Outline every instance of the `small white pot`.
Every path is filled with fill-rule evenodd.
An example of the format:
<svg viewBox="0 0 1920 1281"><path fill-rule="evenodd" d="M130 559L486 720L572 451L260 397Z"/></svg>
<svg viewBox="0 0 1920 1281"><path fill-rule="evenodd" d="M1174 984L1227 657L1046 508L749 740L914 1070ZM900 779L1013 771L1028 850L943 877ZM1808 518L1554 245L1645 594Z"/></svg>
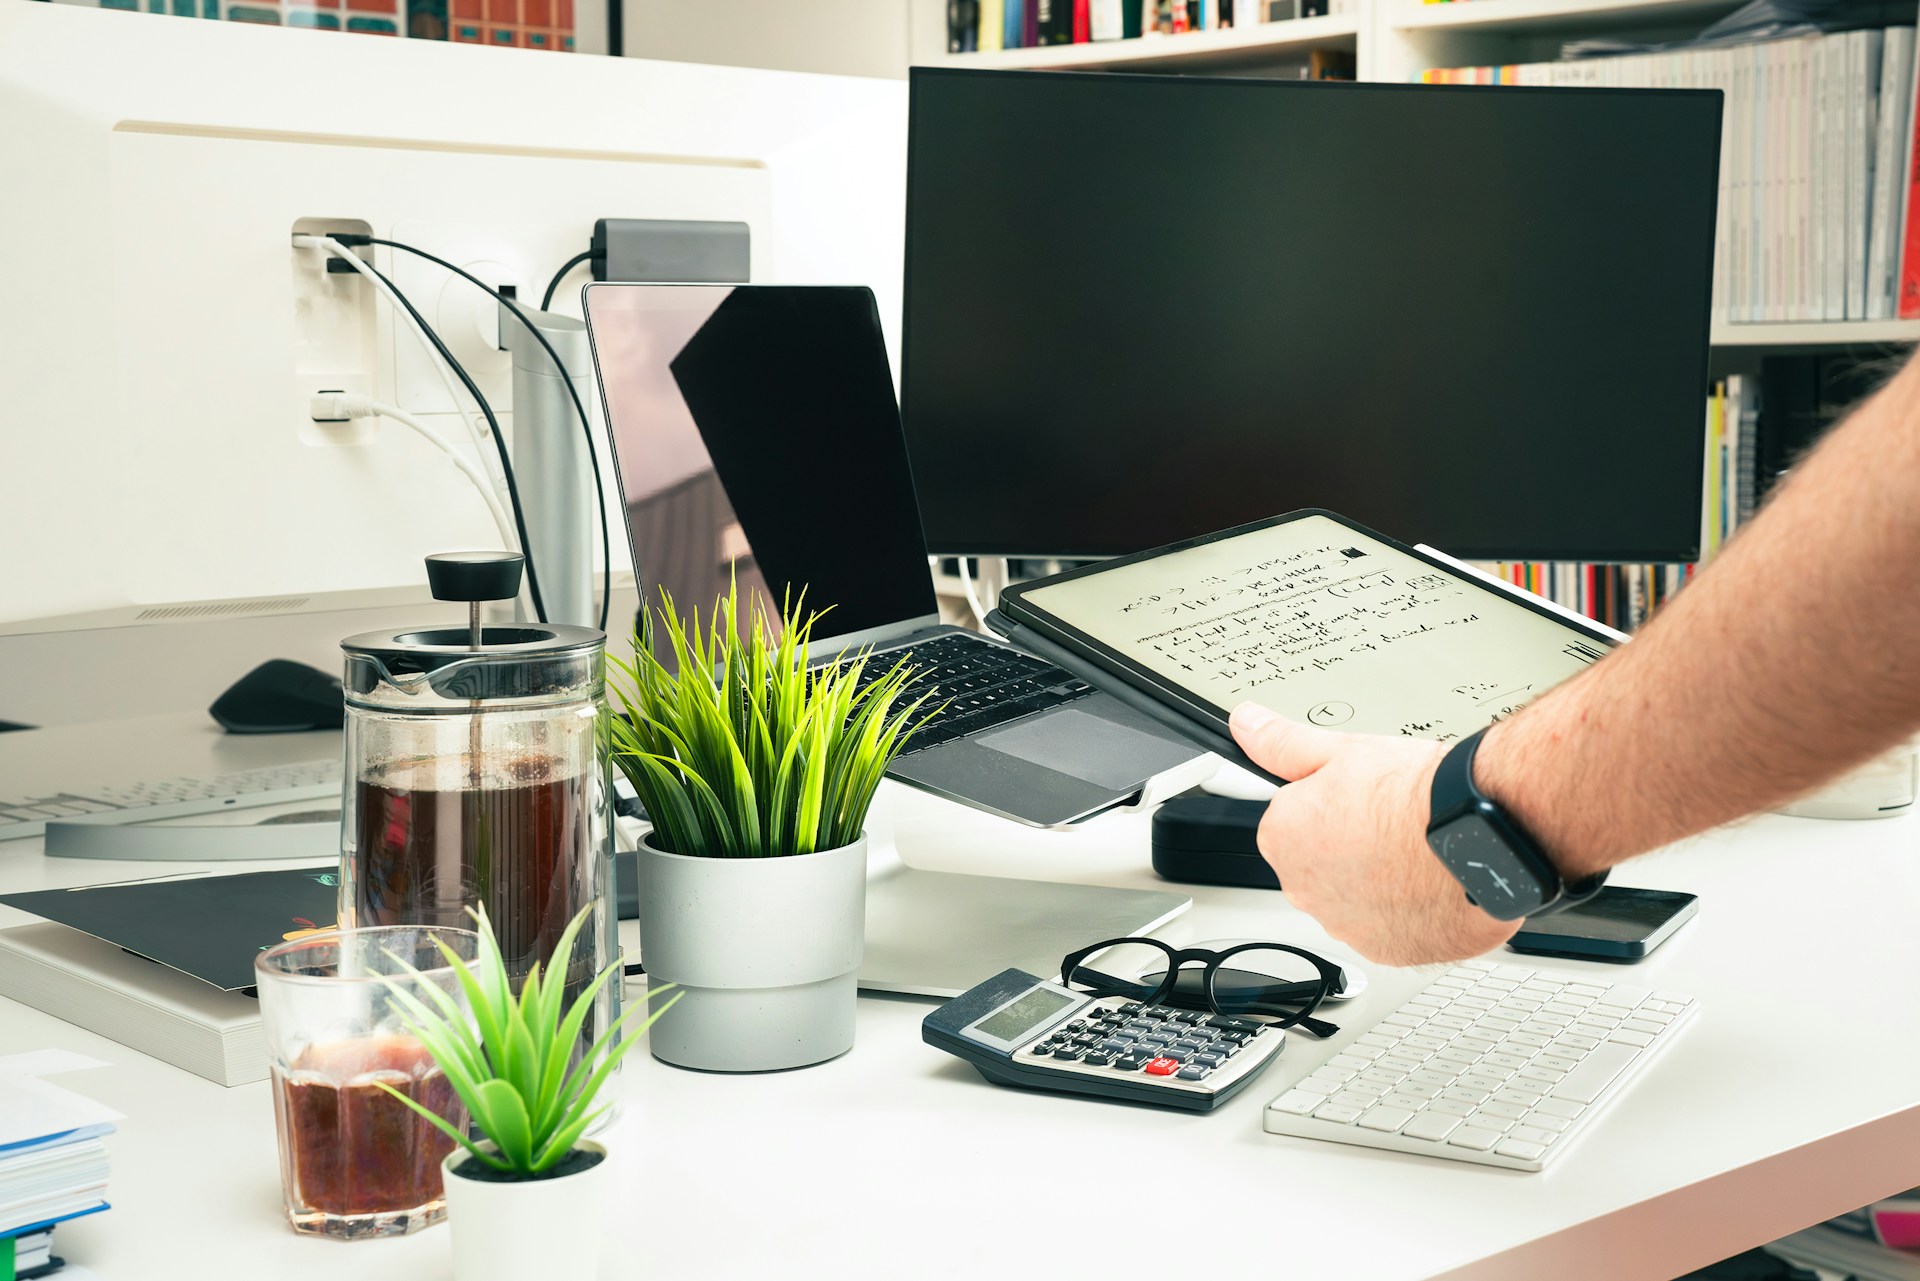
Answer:
<svg viewBox="0 0 1920 1281"><path fill-rule="evenodd" d="M859 966L863 958L867 839L837 849L784 858L708 858L661 852L644 837L638 850L642 958L651 983L677 983L683 996L649 1031L651 1053L675 1066L722 1072L770 1071L817 1064L847 1052L853 1044Z"/></svg>
<svg viewBox="0 0 1920 1281"><path fill-rule="evenodd" d="M458 1148L442 1162L443 1184L452 1237L455 1281L535 1281L547 1277L590 1278L598 1275L610 1165L604 1146L584 1139L575 1148L599 1153L602 1159L589 1169L557 1178L519 1182L488 1182L463 1177L458 1168L469 1155Z"/></svg>

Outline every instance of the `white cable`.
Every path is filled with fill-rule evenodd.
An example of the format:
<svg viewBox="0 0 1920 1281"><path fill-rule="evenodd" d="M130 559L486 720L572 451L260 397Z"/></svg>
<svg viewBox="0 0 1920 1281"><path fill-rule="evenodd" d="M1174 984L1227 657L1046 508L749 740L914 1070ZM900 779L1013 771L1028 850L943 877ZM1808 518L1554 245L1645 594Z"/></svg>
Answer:
<svg viewBox="0 0 1920 1281"><path fill-rule="evenodd" d="M351 249L330 236L297 234L292 239L296 247L321 249L344 260L388 301L397 320L411 332L443 383L450 400L463 422L486 471L496 502L509 502L504 473L489 437L466 402L453 374L419 325L383 279ZM517 540L509 538L508 547L518 547Z"/></svg>
<svg viewBox="0 0 1920 1281"><path fill-rule="evenodd" d="M364 395L340 392L322 392L311 398L310 413L316 422L339 421L343 419L377 416L390 419L414 431L447 455L472 484L493 518L505 549L515 549L518 545L515 529L505 510L493 493L484 472L450 440L420 419L397 406L372 400Z"/></svg>
<svg viewBox="0 0 1920 1281"><path fill-rule="evenodd" d="M987 610L983 605L975 587L969 568L969 561L967 557L961 556L957 561L959 575L965 596L971 611L982 630L987 628L986 619Z"/></svg>

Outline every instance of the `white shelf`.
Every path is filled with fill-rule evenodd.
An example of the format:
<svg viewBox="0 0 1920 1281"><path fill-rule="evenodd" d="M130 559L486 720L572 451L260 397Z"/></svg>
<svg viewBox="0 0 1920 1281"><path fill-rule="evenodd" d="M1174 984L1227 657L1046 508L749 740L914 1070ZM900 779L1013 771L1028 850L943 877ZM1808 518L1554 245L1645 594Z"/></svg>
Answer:
<svg viewBox="0 0 1920 1281"><path fill-rule="evenodd" d="M1437 28L1495 30L1505 27L1524 27L1530 32L1543 32L1576 27L1677 22L1730 12L1739 6L1738 0L1459 0L1455 3L1425 4L1412 0L1381 0L1386 7L1386 26L1405 31Z"/></svg>
<svg viewBox="0 0 1920 1281"><path fill-rule="evenodd" d="M1711 331L1711 344L1716 347L1793 347L1797 346L1894 344L1920 342L1920 320L1893 320L1889 321L1779 323L1765 324L1715 324Z"/></svg>
<svg viewBox="0 0 1920 1281"><path fill-rule="evenodd" d="M934 65L1003 69L1095 69L1119 66L1149 66L1174 67L1189 63L1248 60L1264 54L1321 46L1354 47L1359 24L1355 14L1343 13L1206 32L1192 32L1175 35L1153 34L1135 39L946 55Z"/></svg>

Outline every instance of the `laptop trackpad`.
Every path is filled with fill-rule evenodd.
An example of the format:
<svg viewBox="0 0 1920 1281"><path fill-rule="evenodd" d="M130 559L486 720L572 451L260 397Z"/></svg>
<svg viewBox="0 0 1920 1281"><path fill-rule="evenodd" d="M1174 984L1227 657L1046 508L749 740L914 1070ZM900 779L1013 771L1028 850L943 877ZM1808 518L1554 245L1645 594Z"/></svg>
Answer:
<svg viewBox="0 0 1920 1281"><path fill-rule="evenodd" d="M1070 707L971 737L971 743L1114 790L1128 789L1143 782L1142 762L1159 759L1167 753L1167 741Z"/></svg>

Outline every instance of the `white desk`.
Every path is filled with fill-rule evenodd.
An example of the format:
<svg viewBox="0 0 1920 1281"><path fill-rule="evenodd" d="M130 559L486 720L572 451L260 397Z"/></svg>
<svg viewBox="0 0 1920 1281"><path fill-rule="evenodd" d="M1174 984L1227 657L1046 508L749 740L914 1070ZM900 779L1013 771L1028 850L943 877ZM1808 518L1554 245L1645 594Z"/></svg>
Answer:
<svg viewBox="0 0 1920 1281"><path fill-rule="evenodd" d="M1279 1087L1259 1080L1215 1115L1194 1116L1002 1089L919 1040L924 1001L862 998L855 1050L831 1064L786 1074L735 1077L679 1072L636 1053L618 1085L625 1113L608 1138L621 1164L603 1278L882 1278L1122 1275L1168 1249L1184 1268L1216 1263L1316 1281L1433 1278L1659 1281L1920 1182L1920 930L1920 819L1849 824L1768 817L1636 864L1623 881L1700 892L1701 915L1634 973L1703 1001L1697 1022L1551 1170L1530 1175L1265 1135L1259 1111ZM42 1014L0 999L0 1052L60 1045L113 1064L63 1080L128 1114L113 1142L112 1212L61 1228L60 1252L111 1281L292 1280L346 1275L426 1281L451 1275L444 1228L401 1240L344 1245L295 1237L282 1226L268 1087L221 1088ZM896 789L875 822L893 829L908 862L928 868L1144 887L1159 884L1147 867L1145 821L1109 818L1071 835L1032 832ZM1323 933L1272 893L1194 888L1195 907L1165 931L1177 941L1256 935L1327 948ZM0 892L126 878L151 866L45 860L35 843L0 843ZM1318 1062L1425 981L1420 972L1374 970L1371 992L1335 1018L1347 1031L1329 1044L1295 1037L1286 1055ZM185 718L152 726L184 737L178 770L205 769L197 754L242 750Z"/></svg>

